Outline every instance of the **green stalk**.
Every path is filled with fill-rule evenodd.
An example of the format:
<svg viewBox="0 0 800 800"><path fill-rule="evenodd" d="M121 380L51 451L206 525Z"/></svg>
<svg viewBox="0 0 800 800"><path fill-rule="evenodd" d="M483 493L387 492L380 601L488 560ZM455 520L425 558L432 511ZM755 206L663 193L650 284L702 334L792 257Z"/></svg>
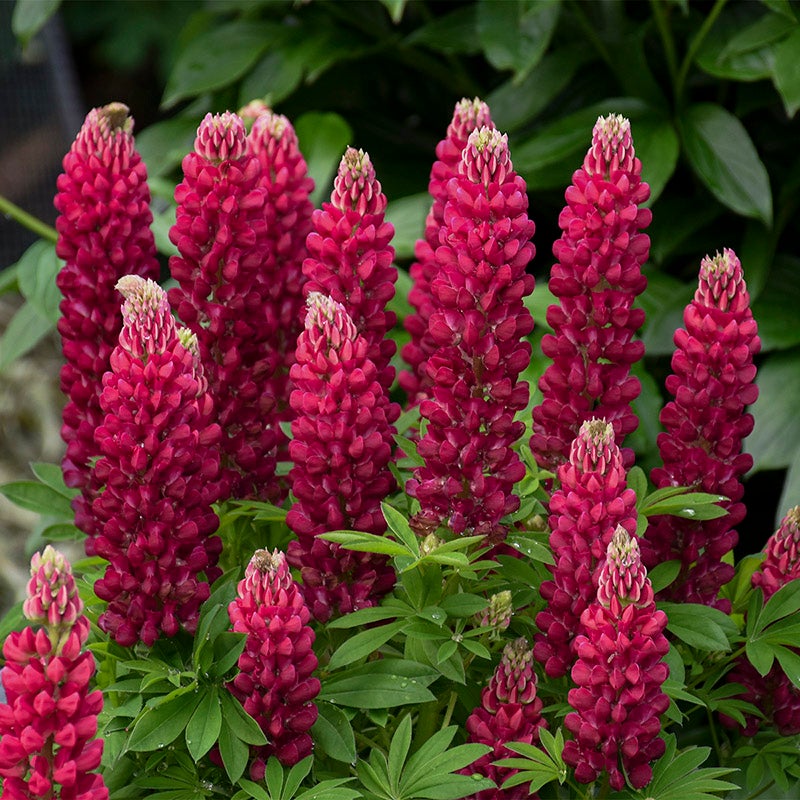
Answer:
<svg viewBox="0 0 800 800"><path fill-rule="evenodd" d="M665 11L665 5L662 0L650 0L650 3L657 27L663 44L665 56L673 87L677 86L678 70L677 57L674 40L670 26Z"/></svg>
<svg viewBox="0 0 800 800"><path fill-rule="evenodd" d="M27 212L0 194L0 211L7 217L13 219L24 227L30 230L42 238L53 243L57 243L58 235L55 229L40 220Z"/></svg>
<svg viewBox="0 0 800 800"><path fill-rule="evenodd" d="M686 80L692 63L703 42L719 16L728 0L716 0L716 2L701 26L697 34L691 42L681 65L675 85L675 92L676 102L679 106L682 98Z"/></svg>

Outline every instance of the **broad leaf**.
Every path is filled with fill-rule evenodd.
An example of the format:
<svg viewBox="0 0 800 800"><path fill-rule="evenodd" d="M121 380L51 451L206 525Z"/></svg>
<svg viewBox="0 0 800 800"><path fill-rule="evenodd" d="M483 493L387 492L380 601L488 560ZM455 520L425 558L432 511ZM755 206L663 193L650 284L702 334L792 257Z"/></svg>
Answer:
<svg viewBox="0 0 800 800"><path fill-rule="evenodd" d="M356 758L355 740L352 726L347 716L337 707L325 702L319 702L318 707L319 715L312 729L312 733L316 746L324 751L327 755L336 760L347 763L352 763Z"/></svg>
<svg viewBox="0 0 800 800"><path fill-rule="evenodd" d="M295 124L295 130L298 137L300 148L306 159L309 174L315 182L315 189L310 198L314 205L319 206L323 200L329 196L332 179L338 168L341 158L353 135L351 128L343 118L336 113L308 112L298 118Z"/></svg>
<svg viewBox="0 0 800 800"><path fill-rule="evenodd" d="M201 696L192 692L188 692L177 696L152 709L148 709L137 722L128 741L128 749L135 751L148 751L162 749L171 743L186 727L201 700Z"/></svg>
<svg viewBox="0 0 800 800"><path fill-rule="evenodd" d="M773 48L774 57L772 65L772 75L775 86L781 96L788 116L793 118L800 106L800 59L798 55L800 51L800 28L795 27L794 31L785 39Z"/></svg>
<svg viewBox="0 0 800 800"><path fill-rule="evenodd" d="M222 714L219 694L217 688L208 686L186 727L185 734L186 745L193 759L198 760L207 753L216 742L220 733L222 722Z"/></svg>
<svg viewBox="0 0 800 800"><path fill-rule="evenodd" d="M727 615L720 611L703 605L690 603L659 603L659 607L668 615L668 631L693 647L707 651L729 651L730 645L726 631L735 636L737 632L736 626Z"/></svg>
<svg viewBox="0 0 800 800"><path fill-rule="evenodd" d="M35 36L59 8L62 0L16 0L11 20L11 27L14 34L24 46Z"/></svg>

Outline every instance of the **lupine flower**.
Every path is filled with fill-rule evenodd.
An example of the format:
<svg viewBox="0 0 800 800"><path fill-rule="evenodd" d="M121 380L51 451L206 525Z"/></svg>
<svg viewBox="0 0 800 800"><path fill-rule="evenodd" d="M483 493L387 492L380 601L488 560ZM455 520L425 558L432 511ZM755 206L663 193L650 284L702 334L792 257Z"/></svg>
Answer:
<svg viewBox="0 0 800 800"><path fill-rule="evenodd" d="M315 183L309 176L306 162L299 149L297 136L291 123L285 116L275 113L262 104L252 103L241 112L253 114L254 122L247 140L249 151L258 158L261 170L258 184L266 193L264 213L268 243L265 253L267 261L262 274L264 298L269 307L267 314L276 321L272 345L279 357L275 373L268 382L267 394L274 398L275 405L266 424L274 427L279 443L279 455L287 449L288 441L277 425L292 418L288 400L290 394L289 371L293 363L296 343L303 326L303 286L306 280L302 272L303 262L307 255L306 238L312 229L311 218L313 206L309 198Z"/></svg>
<svg viewBox="0 0 800 800"><path fill-rule="evenodd" d="M89 682L96 669L91 652L81 652L89 633L89 621L82 613L83 608L68 561L49 545L41 556L37 552L32 561L28 595L23 607L24 615L34 624L44 626L36 631L31 627L9 634L3 646L5 666L0 673L7 701L0 704L0 775L3 785L2 797L15 800L37 797L67 800L106 800L108 794L102 776L93 772L100 764L104 741L96 739L98 713L102 710L103 700L101 691L89 692Z"/></svg>
<svg viewBox="0 0 800 800"><path fill-rule="evenodd" d="M456 104L445 138L439 142L436 148L437 159L432 166L428 189L432 199L432 205L426 219L424 239L418 240L415 246L415 261L409 269L413 285L408 296L409 303L417 312L405 318L404 326L412 338L402 349L402 357L412 370L399 373L399 384L406 392L410 407L431 395L432 382L427 373L426 363L437 347L427 327L434 305L430 284L440 271L435 252L440 244L440 231L443 225L448 182L458 175L463 150L472 131L484 127L494 128L487 104L476 97L472 101L464 98Z"/></svg>
<svg viewBox="0 0 800 800"><path fill-rule="evenodd" d="M464 769L464 774L479 774L492 780L499 786L519 770L495 766L492 762L516 755L506 747L507 742L539 743L539 730L548 726L541 714L542 702L537 696L537 681L533 666L533 654L524 636L505 646L501 660L488 685L482 690L480 706L475 709L466 721L469 742L490 745L493 749ZM476 793L475 800L513 800L514 796L529 797L525 786L511 790L491 789Z"/></svg>
<svg viewBox="0 0 800 800"><path fill-rule="evenodd" d="M776 660L769 672L764 677L755 669L746 657L742 656L728 675L728 681L742 684L746 690L739 698L750 702L762 711L767 724L773 724L782 736L793 736L800 733L800 691L792 682ZM777 590L790 581L800 579L800 505L788 511L778 529L769 539L765 548L766 558L750 579L753 589L761 589L765 604ZM765 722L755 715L746 714L744 727L726 715L720 715L721 721L729 727L736 727L747 737L753 736Z"/></svg>
<svg viewBox="0 0 800 800"><path fill-rule="evenodd" d="M641 180L641 161L635 157L629 121L616 114L598 118L593 132L592 145L565 194L567 204L558 218L563 237L552 246L557 263L552 267L549 287L560 303L548 307L547 320L554 332L543 337L542 350L553 362L538 381L543 395L543 402L534 409L531 448L540 465L553 471L568 458L570 444L584 421L598 416L613 424L617 444L621 447L625 436L636 429L638 421L630 406L641 391L639 380L630 374L631 365L643 356L644 344L632 338L644 321L644 311L631 306L647 285L641 269L649 254L649 236L640 232L651 223L651 211L640 207L649 197L649 185ZM623 449L626 466L632 465L633 453Z"/></svg>
<svg viewBox="0 0 800 800"><path fill-rule="evenodd" d="M499 638L500 633L509 627L513 613L512 593L508 590L504 590L494 594L489 599L489 604L480 617L480 625L486 627L492 628L490 638Z"/></svg>
<svg viewBox="0 0 800 800"><path fill-rule="evenodd" d="M368 343L367 357L375 364L379 382L387 393L394 379L395 369L389 365L397 344L386 335L396 324L396 314L385 307L394 295L397 270L393 265L394 249L390 244L395 228L383 219L387 203L368 153L348 147L342 159L334 183L331 201L312 214L313 230L306 239L309 255L303 265L303 271L308 281L304 291L324 293L343 305L359 332Z"/></svg>
<svg viewBox="0 0 800 800"><path fill-rule="evenodd" d="M63 158L64 173L58 177L55 206L58 211L56 252L65 262L55 281L63 296L58 324L65 362L61 372L61 390L69 397L63 413L62 437L67 446L63 464L65 482L70 486L85 489L92 457L97 455L93 432L103 419L99 401L102 377L109 366L110 355L117 342L122 322L114 284L125 274L157 279L159 269L151 226L152 218L146 168L134 146L133 123L124 104L113 103L90 111L68 154Z"/></svg>
<svg viewBox="0 0 800 800"><path fill-rule="evenodd" d="M668 707L670 701L661 688L670 671L662 659L670 647L664 633L667 622L666 614L656 609L651 585L641 561L637 539L630 537L621 525L615 532L600 571L596 601L581 614L582 634L575 638L574 646L577 658L570 675L577 687L569 691L568 702L576 710L566 716L565 727L576 737L565 744L562 755L565 763L575 768L575 778L582 783L592 782L607 771L612 789L622 790L627 780L634 789L642 788L652 780L651 762L664 754L665 742L660 737L660 716Z"/></svg>
<svg viewBox="0 0 800 800"><path fill-rule="evenodd" d="M739 541L735 528L745 516L741 478L753 464L752 456L742 452L742 441L753 429L753 417L744 409L758 398L753 357L761 349L740 262L733 251L726 248L720 256L702 259L698 289L684 312L684 327L674 334L676 349L672 359L672 373L666 380L666 389L674 397L661 412L660 419L665 431L656 438L664 467L654 468L650 477L657 488L680 485L729 498L721 504L728 512L726 517L700 522L674 517L653 518L643 541L643 559L649 568L664 561L678 559L682 566L678 577L665 593L665 597L705 604L729 611L730 602L716 599L720 588L733 577L734 568L721 560Z"/></svg>
<svg viewBox="0 0 800 800"><path fill-rule="evenodd" d="M534 652L550 678L567 674L573 661L571 642L578 632L581 614L596 597L598 571L615 530L620 525L632 535L636 532L636 494L627 487L621 452L615 442L613 427L603 420L594 419L584 423L571 447L569 461L558 469L560 488L553 493L550 504L550 544L555 564L549 567L554 579L541 582L540 593L549 605L535 617L537 625L542 632L536 636Z"/></svg>
<svg viewBox="0 0 800 800"><path fill-rule="evenodd" d="M288 447L294 466L288 477L297 501L287 514L287 523L299 538L289 544L288 562L301 569L305 598L315 618L324 622L335 612L344 613L373 604L394 585L395 574L385 557L341 549L336 545L316 537L318 533L349 528L381 535L387 529L380 504L396 486L388 465L391 460L394 424L400 413L398 404L390 402L378 379L378 370L370 357L368 339L359 334L343 305L316 292L309 294L304 333L298 339L295 364L290 375L295 388L289 401L297 416L292 421L293 438Z"/></svg>
<svg viewBox="0 0 800 800"><path fill-rule="evenodd" d="M245 648L238 661L239 673L228 688L260 726L267 738L269 744L253 748L255 757L249 772L254 780L262 780L266 762L272 754L284 765L293 765L311 753L313 744L309 730L317 719L318 711L314 699L320 691L320 681L312 675L318 663L312 647L316 635L308 624L310 614L299 587L292 579L285 555L278 551L257 550L246 568L244 579L239 582L237 596L229 605L229 614L234 631L247 634Z"/></svg>
<svg viewBox="0 0 800 800"><path fill-rule="evenodd" d="M469 531L501 540L506 532L499 519L519 508L519 498L513 494L513 484L524 476L524 466L512 447L524 432L524 422L513 420L516 413L526 407L529 395L528 384L518 378L529 362L531 347L526 338L534 326L522 298L533 291L534 279L524 271L535 251L530 239L536 226L528 217L525 181L514 172L505 135L484 126L470 134L457 177L448 183L440 248L435 251L440 272L431 284L433 306L428 329L438 348L427 362L427 373L434 384L433 397L420 403L421 416L430 423L417 451L425 461L406 488L422 507L416 523L421 528L446 524L457 534Z"/></svg>
<svg viewBox="0 0 800 800"><path fill-rule="evenodd" d="M170 271L180 286L170 290L170 300L181 319L195 334L217 412L217 420L222 428L223 472L226 483L225 497L280 500L281 489L275 477L278 434L270 383L283 358L274 347L280 323L268 299L268 276L265 271L269 250L265 216L266 189L262 188L260 159L248 150L244 124L238 116L227 112L216 116L207 115L199 127L194 150L183 159L184 180L175 189L176 221L169 234L180 254L170 259Z"/></svg>
<svg viewBox="0 0 800 800"><path fill-rule="evenodd" d="M97 596L109 603L98 624L118 643L127 647L139 640L151 646L161 632L173 637L181 626L193 633L201 604L209 595L209 583L221 573L216 566L222 541L213 535L219 522L211 507L219 496L219 428L213 421L213 406L203 387L202 367L191 351L197 347L192 334L178 334L165 293L155 282L128 275L117 284L126 299L123 308L123 328L111 359L111 371L104 376L101 404L106 416L95 435L100 456L91 473L97 496L85 515L93 517L93 551L110 562L103 577L94 585Z"/></svg>

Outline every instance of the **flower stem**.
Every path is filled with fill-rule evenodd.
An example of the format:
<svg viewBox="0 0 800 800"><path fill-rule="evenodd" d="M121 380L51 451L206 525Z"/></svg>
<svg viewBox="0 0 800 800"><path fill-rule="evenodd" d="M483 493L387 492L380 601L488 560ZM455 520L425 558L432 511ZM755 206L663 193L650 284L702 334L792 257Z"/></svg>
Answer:
<svg viewBox="0 0 800 800"><path fill-rule="evenodd" d="M676 102L679 106L690 67L696 55L709 32L728 0L717 0L701 26L696 35L692 40L686 53L680 68L675 84L675 94Z"/></svg>
<svg viewBox="0 0 800 800"><path fill-rule="evenodd" d="M21 225L35 233L42 238L53 243L57 241L58 235L55 229L40 220L13 203L2 195L0 195L0 212L4 215L13 219Z"/></svg>
<svg viewBox="0 0 800 800"><path fill-rule="evenodd" d="M659 0L650 0L650 3L659 33L662 40L667 65L673 86L676 86L678 75L678 66L674 40L667 16L664 9L664 4Z"/></svg>

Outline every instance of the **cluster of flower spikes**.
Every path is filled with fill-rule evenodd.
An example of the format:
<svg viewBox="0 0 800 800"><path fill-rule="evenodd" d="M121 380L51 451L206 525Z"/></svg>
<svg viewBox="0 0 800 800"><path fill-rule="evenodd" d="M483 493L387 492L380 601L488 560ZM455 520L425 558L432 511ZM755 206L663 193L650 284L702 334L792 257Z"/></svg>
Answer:
<svg viewBox="0 0 800 800"><path fill-rule="evenodd" d="M86 514L93 521L89 533L93 552L109 561L104 577L95 583L96 595L109 603L98 623L119 645L130 646L139 640L151 646L161 632L173 637L181 626L193 633L202 603L209 595L209 585L221 572L216 566L222 541L213 535L219 522L211 507L220 494L219 427L214 421L213 403L208 395L194 335L185 329L177 329L164 291L155 282L130 275L120 280L117 287L126 299L122 307L123 323L118 345L111 355L111 370L104 376L101 404L106 417L95 433L100 457L92 468L91 480L96 496Z"/></svg>
<svg viewBox="0 0 800 800"><path fill-rule="evenodd" d="M83 608L68 561L48 544L42 555L35 553L31 563L31 576L23 609L24 615L38 630L30 626L8 635L3 646L4 668L0 673L7 701L0 703L0 776L2 780L2 797L8 800L25 800L36 797L64 800L107 800L108 792L101 775L92 772L100 765L104 741L94 738L97 731L97 716L104 704L100 690L89 692L89 683L96 669L91 652L81 652L89 633L89 621L82 613Z"/></svg>
<svg viewBox="0 0 800 800"><path fill-rule="evenodd" d="M299 148L297 136L291 123L285 116L275 113L260 101L253 101L239 112L243 119L252 118L253 124L247 139L248 148L259 160L261 171L259 185L266 193L264 212L268 242L265 269L265 301L269 307L267 314L275 320L273 347L279 354L278 366L268 383L267 392L276 402L270 417L278 423L292 419L288 403L290 392L289 371L293 363L296 343L303 326L303 286L306 279L303 273L303 261L307 255L306 238L312 229L311 218L314 209L310 197L315 182L309 176L306 162ZM285 460L288 441L279 428L275 429L278 437L279 460Z"/></svg>
<svg viewBox="0 0 800 800"><path fill-rule="evenodd" d="M463 770L463 774L479 774L492 780L499 786L519 770L496 766L492 762L515 756L506 746L507 742L539 743L539 730L548 726L541 714L543 703L537 695L537 681L533 666L533 654L526 639L522 637L506 645L500 662L488 684L481 692L481 704L471 713L466 722L469 742L490 745L492 749ZM474 794L475 800L513 800L518 792L521 799L529 796L526 785L514 790L488 789Z"/></svg>
<svg viewBox="0 0 800 800"><path fill-rule="evenodd" d="M291 422L293 438L288 447L294 466L288 475L296 501L287 514L286 523L299 537L288 545L288 562L301 570L305 598L315 618L324 622L335 612L344 614L374 604L395 585L395 573L384 556L347 550L317 537L321 533L345 528L378 534L387 530L380 504L395 488L395 481L389 468L399 405L390 401L378 379L378 369L369 356L370 347L340 303L313 291L309 296L304 331L297 340L296 363L289 374L295 387L289 399L296 416Z"/></svg>
<svg viewBox="0 0 800 800"><path fill-rule="evenodd" d="M648 283L640 270L649 253L649 236L640 232L650 224L652 212L639 206L649 198L649 185L641 180L641 161L635 157L629 121L617 115L599 118L593 130L592 145L564 195L567 203L558 220L563 236L553 244L553 253L558 262L552 266L549 288L560 304L548 307L547 320L554 332L543 337L542 352L553 361L538 381L543 395L543 402L533 410L533 434L529 444L540 466L553 471L568 458L570 445L584 420L600 416L613 425L617 442L621 447L626 435L637 429L638 421L630 406L641 391L639 380L630 374L631 365L643 356L644 344L632 338L644 321L644 310L631 307ZM633 452L626 448L623 452L626 467L633 464Z"/></svg>
<svg viewBox="0 0 800 800"><path fill-rule="evenodd" d="M176 222L169 233L180 254L170 258L170 272L179 285L169 291L170 301L183 322L196 336L222 432L223 472L226 486L223 497L252 498L279 501L281 488L275 478L279 424L273 415L275 403L269 384L284 357L274 347L280 323L268 301L270 282L276 279L267 272L269 245L265 215L267 192L262 186L260 158L249 150L244 123L237 115L227 112L213 116L208 113L198 129L194 149L182 161L184 180L175 188Z"/></svg>
<svg viewBox="0 0 800 800"><path fill-rule="evenodd" d="M427 328L437 348L426 363L433 396L420 404L420 413L429 423L417 449L424 462L407 485L407 492L418 499L421 509L414 522L421 531L446 523L455 533L474 532L497 544L506 534L500 518L518 509L520 499L513 494L513 484L524 476L524 466L512 446L524 433L524 422L513 420L516 413L527 407L529 386L518 378L529 362L531 347L526 338L533 328L533 320L522 299L533 291L534 279L525 270L535 251L531 239L536 225L528 217L525 181L513 171L506 136L485 126L470 133L457 176L448 182L440 247L435 251L439 272L431 283L432 306Z"/></svg>
<svg viewBox="0 0 800 800"><path fill-rule="evenodd" d="M368 153L349 147L341 160L330 201L312 215L313 229L307 239L308 257L302 266L307 279L305 293L319 292L342 304L359 332L368 343L368 357L377 367L379 382L387 393L394 381L395 369L389 364L397 346L387 335L396 323L396 314L385 307L394 296L398 270L393 266L394 250L390 243L394 233L394 227L383 219L387 203Z"/></svg>
<svg viewBox="0 0 800 800"><path fill-rule="evenodd" d="M746 509L741 500L744 491L740 478L752 467L752 456L742 452L742 441L753 429L753 417L744 409L758 398L753 358L761 349L740 262L733 251L725 248L722 255L702 259L698 289L684 312L685 329L677 330L674 337L676 348L671 361L673 373L666 380L667 391L675 398L662 409L660 420L666 431L658 435L657 442L663 466L652 470L651 478L656 488L683 486L729 498L721 504L729 514L713 520L697 521L675 517L652 518L641 547L646 567L677 558L682 566L679 576L664 593L666 598L710 605L729 612L730 602L718 599L719 588L733 578L734 568L721 560L739 541L735 528L744 518Z"/></svg>
<svg viewBox="0 0 800 800"><path fill-rule="evenodd" d="M90 111L68 154L63 158L64 173L58 177L54 203L58 211L56 252L65 262L55 281L63 296L58 324L65 362L61 371L61 389L69 398L63 412L62 436L67 446L63 464L66 485L86 490L91 460L97 454L93 431L103 421L99 399L103 374L108 370L110 353L116 345L122 322L114 284L127 273L157 280L159 269L151 226L152 218L146 168L134 146L133 121L123 103L113 103ZM76 519L81 528L84 520Z"/></svg>
<svg viewBox="0 0 800 800"><path fill-rule="evenodd" d="M268 740L266 745L255 747L250 773L254 781L263 779L267 759L273 755L284 765L291 766L312 753L312 740L309 730L317 719L318 711L314 699L320 691L320 681L312 675L318 663L312 647L316 635L308 624L310 615L299 586L292 578L285 555L278 551L257 550L246 568L244 579L239 582L237 596L229 605L229 615L234 631L247 634L245 647L238 661L239 673L228 688L260 726Z"/></svg>
<svg viewBox="0 0 800 800"><path fill-rule="evenodd" d="M541 632L535 636L534 654L549 677L559 677L568 673L574 659L572 643L580 627L579 623L582 613L595 600L600 567L615 531L619 525L632 535L637 531L636 494L627 486L621 451L615 442L613 427L603 420L594 419L584 423L571 446L569 461L558 468L560 487L553 493L550 503L550 544L554 560L551 570L554 579L541 582L540 592L548 606L536 616L536 623Z"/></svg>
<svg viewBox="0 0 800 800"><path fill-rule="evenodd" d="M720 715L723 723L730 727L736 727L747 737L753 736L763 724L772 724L782 736L793 736L800 733L800 692L776 661L766 675L762 676L744 655L739 658L727 677L729 681L742 684L746 691L739 698L755 705L764 715L764 719L753 714L746 714L744 727L726 715ZM777 531L769 539L765 548L765 559L751 577L752 587L762 591L765 605L776 592L790 581L800 579L800 505L788 510Z"/></svg>
<svg viewBox="0 0 800 800"><path fill-rule="evenodd" d="M426 369L427 360L435 351L437 346L428 329L428 322L435 307L431 293L431 283L440 270L435 254L440 242L440 231L444 222L444 210L447 197L447 185L450 179L457 176L464 148L472 131L484 127L493 127L489 107L477 97L471 100L465 98L456 103L452 119L447 129L446 136L436 147L436 159L431 170L428 190L432 198L432 205L426 219L424 238L417 241L415 247L415 261L409 269L413 285L408 296L408 302L417 313L405 317L404 326L412 339L402 347L402 358L412 368L399 374L399 385L406 391L409 407L417 404L423 399L431 395L431 382Z"/></svg>
<svg viewBox="0 0 800 800"><path fill-rule="evenodd" d="M660 736L660 716L668 707L669 699L661 688L670 671L662 659L670 648L664 632L668 617L656 608L651 584L641 560L637 539L620 526L615 532L600 571L596 600L581 615L582 632L574 641L577 660L570 674L577 687L569 690L568 701L574 710L565 717L565 727L576 737L565 744L562 755L565 763L575 768L575 778L582 783L593 782L604 772L608 772L611 788L620 791L627 781L635 790L644 787L652 780L652 762L665 752L665 742Z"/></svg>

